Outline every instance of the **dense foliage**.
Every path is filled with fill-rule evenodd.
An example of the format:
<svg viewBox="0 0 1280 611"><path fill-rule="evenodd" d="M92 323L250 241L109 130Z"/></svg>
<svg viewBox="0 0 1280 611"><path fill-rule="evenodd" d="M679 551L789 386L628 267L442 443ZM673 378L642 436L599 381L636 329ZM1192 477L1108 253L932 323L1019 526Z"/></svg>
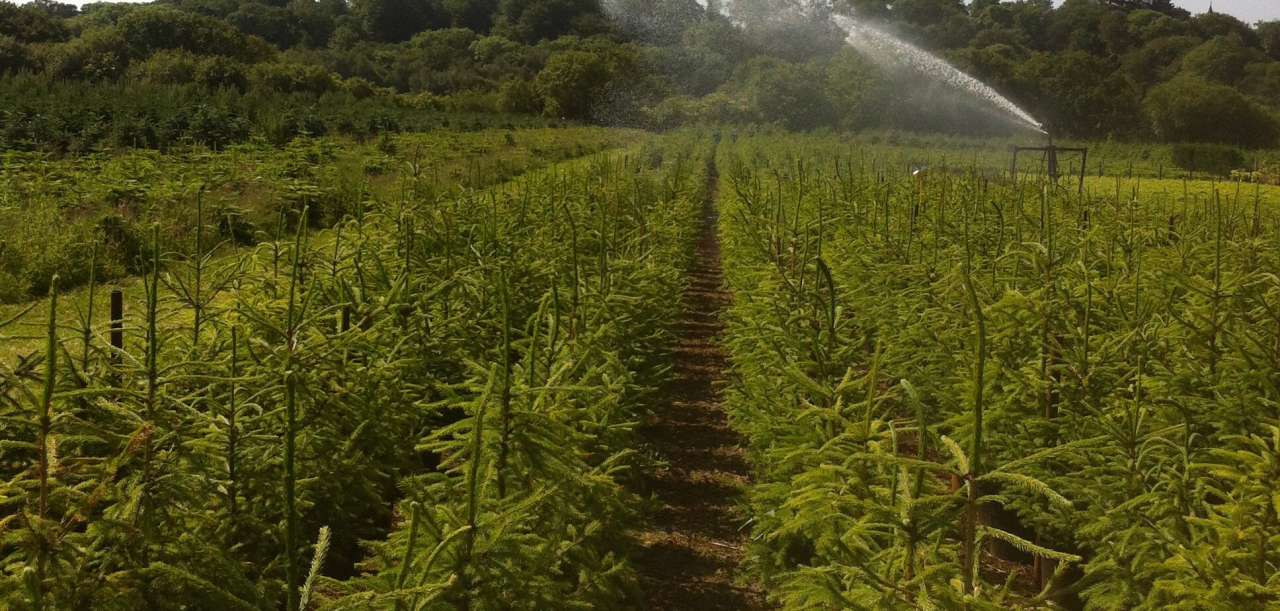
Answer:
<svg viewBox="0 0 1280 611"><path fill-rule="evenodd" d="M685 0L546 0L297 0L289 3L252 0L169 0L148 5L90 4L82 8L40 0L19 6L0 1L0 74L11 75L0 80L0 147L78 151L106 146L164 147L188 140L218 146L260 134L277 139L303 132L369 133L434 125L430 111L509 113L664 127L694 122L776 122L794 129L875 127L978 132L1008 130L1008 123L953 92L941 90L917 74L886 68L844 46L838 33L820 17L785 19L793 0L722 1L746 21L741 26ZM1056 9L1049 0L838 0L833 7L876 22L982 78L1021 103L1061 135L1221 142L1252 146L1275 144L1280 136L1280 22L1248 25L1216 12L1193 17L1164 1L1068 0Z"/></svg>
<svg viewBox="0 0 1280 611"><path fill-rule="evenodd" d="M1042 608L1057 604L1096 609L1273 609L1280 603L1280 339L1276 188L1221 189L1183 181L1088 179L1084 193L1046 183L1042 172L1018 175L960 160L957 169L910 172L912 158L884 148L850 148L840 141L774 135L742 138L720 152L726 269L735 295L728 340L736 376L730 391L731 416L749 439L759 477L752 496L755 567L774 599L787 608Z"/></svg>
<svg viewBox="0 0 1280 611"><path fill-rule="evenodd" d="M148 150L57 159L38 153L7 153L0 221L13 228L0 251L0 277L16 302L42 291L48 298L0 309L0 606L42 609L474 609L619 608L634 604L633 530L646 519L628 481L651 463L633 429L662 404L651 391L670 376L669 350L700 205L718 192L726 279L734 294L724 341L732 362L726 405L746 441L755 477L749 495L750 571L783 608L1049 608L1081 602L1087 609L1271 608L1280 603L1280 389L1280 286L1276 278L1279 187L1162 176L1168 163L1207 171L1275 161L1275 153L1208 145L1099 145L1105 156L1078 189L1050 183L1034 161L1012 176L1003 147L962 139L797 136L760 130L642 137L638 131L578 128L385 136L374 145L324 138L167 155ZM122 288L126 314L116 343L106 304L110 288Z"/></svg>
<svg viewBox="0 0 1280 611"><path fill-rule="evenodd" d="M635 133L597 128L573 128L552 130L485 130L473 132L439 130L429 134L386 136L365 146L334 138L296 140L280 149L260 144L233 145L222 151L193 150L163 154L152 151L83 155L61 160L41 153L8 153L0 158L0 225L8 229L0 240L0 303L22 302L48 293L50 279L57 274L59 290L82 285L93 275L100 281L118 279L144 272L148 264L150 227L157 224L165 244L186 245L194 239L198 206L217 229L209 236L222 252L280 238L294 225L289 211L307 205L309 226L325 229L361 208L367 200L394 196L403 176L421 175L420 187L442 192L455 187L480 188L556 162L622 145Z"/></svg>
<svg viewBox="0 0 1280 611"><path fill-rule="evenodd" d="M632 427L643 412L642 397L667 373L661 362L678 304L669 299L689 258L696 205L704 200L700 142L683 137L568 162L489 189L440 189L428 172L408 172L388 196L358 199L332 230L315 232L300 222L283 238L225 256L215 255L216 222L197 205L191 242L169 243L150 231L142 300L129 300L122 345L112 344L101 301L69 306L54 289L38 314L0 322L6 343L41 334L43 346L0 368L0 414L7 432L0 453L0 607L29 609L599 608L615 606L628 595L631 574L623 535L638 506L622 484L641 458L633 449ZM298 200L289 213L304 218L310 204Z"/></svg>

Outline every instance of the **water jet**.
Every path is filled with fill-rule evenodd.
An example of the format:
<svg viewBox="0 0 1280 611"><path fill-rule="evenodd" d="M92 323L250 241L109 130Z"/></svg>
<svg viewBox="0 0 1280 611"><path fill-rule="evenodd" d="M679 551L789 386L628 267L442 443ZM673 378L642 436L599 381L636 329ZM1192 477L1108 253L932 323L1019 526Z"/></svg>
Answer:
<svg viewBox="0 0 1280 611"><path fill-rule="evenodd" d="M1029 113L985 83L953 66L942 59L883 30L850 16L837 14L831 17L832 22L847 34L845 42L873 61L881 65L906 67L991 104L1015 120L1020 126L1027 127L1047 136L1044 126Z"/></svg>

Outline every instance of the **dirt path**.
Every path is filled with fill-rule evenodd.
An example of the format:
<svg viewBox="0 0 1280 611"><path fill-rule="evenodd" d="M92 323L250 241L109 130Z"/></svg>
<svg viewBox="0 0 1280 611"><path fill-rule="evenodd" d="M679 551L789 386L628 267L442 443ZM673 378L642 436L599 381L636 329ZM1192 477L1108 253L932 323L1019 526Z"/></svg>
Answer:
<svg viewBox="0 0 1280 611"><path fill-rule="evenodd" d="M730 428L722 405L719 386L728 363L718 343L722 327L719 316L731 299L723 287L713 187L704 215L688 288L683 296L685 311L678 327L679 341L674 353L674 379L661 395L663 404L640 432L667 466L647 475L643 492L655 495L662 507L651 519L648 530L638 533L642 551L637 561L647 609L700 610L746 610L767 608L761 591L736 584L748 532L742 502L749 471L739 436Z"/></svg>

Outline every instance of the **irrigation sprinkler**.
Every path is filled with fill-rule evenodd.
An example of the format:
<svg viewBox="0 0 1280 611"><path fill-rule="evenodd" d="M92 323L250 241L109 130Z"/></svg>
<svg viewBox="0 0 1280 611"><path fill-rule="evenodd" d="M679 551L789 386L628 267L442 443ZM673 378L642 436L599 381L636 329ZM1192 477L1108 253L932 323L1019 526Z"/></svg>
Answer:
<svg viewBox="0 0 1280 611"><path fill-rule="evenodd" d="M1020 152L1041 153L1042 164L1046 166L1049 178L1056 186L1059 178L1059 155L1064 153L1069 154L1076 154L1080 156L1079 170L1072 172L1073 177L1078 178L1078 192L1083 194L1083 188L1088 155L1088 148L1082 147L1064 147L1056 146L1050 136L1048 146L1013 146L1011 150L1013 158L1012 159L1011 176L1016 181L1018 173L1018 159Z"/></svg>

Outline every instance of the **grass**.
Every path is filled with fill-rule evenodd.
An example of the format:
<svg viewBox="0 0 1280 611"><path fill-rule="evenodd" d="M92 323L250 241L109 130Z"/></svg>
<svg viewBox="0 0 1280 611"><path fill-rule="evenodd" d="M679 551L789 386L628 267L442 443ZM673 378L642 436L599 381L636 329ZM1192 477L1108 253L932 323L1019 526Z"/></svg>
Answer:
<svg viewBox="0 0 1280 611"><path fill-rule="evenodd" d="M98 278L110 280L138 273L152 223L160 224L165 249L185 252L194 240L195 200L202 197L217 240L235 244L277 238L303 206L310 207L310 221L318 228L328 227L368 206L370 201L395 199L409 176L419 196L430 197L462 188L483 187L556 162L616 147L634 139L634 132L601 128L452 131L390 136L368 144L337 138L296 141L283 149L259 145L236 146L220 152L188 151L164 155L149 150L58 159L40 155L8 153L0 164L0 225L15 228L0 243L0 303L20 302L46 293L48 280L57 272L61 289L75 288L88 280L92 243L104 243L97 259Z"/></svg>
<svg viewBox="0 0 1280 611"><path fill-rule="evenodd" d="M265 226L256 232L265 239L279 232L270 228L272 203L281 197L278 181L306 150L329 151L321 156L334 182L329 190L361 190L361 198L371 202L392 201L402 196L407 177L420 176L424 197L449 197L463 190L483 188L549 165L616 147L635 137L634 131L593 128L502 130L397 135L384 144L357 145L352 141L325 139L284 151L267 148L241 147L226 152L164 156L146 150L119 156L100 156L49 161L26 155L1 167L0 184L30 181L37 172L42 180L58 186L44 195L57 198L80 192L85 201L63 213L71 218L92 217L91 210L104 207L102 194L120 183L139 185L138 201L164 200L176 193L190 194L193 173L222 171L223 186L209 190L207 208L214 210L227 206L256 211L252 216ZM101 336L110 320L105 306L116 287L124 291L126 304L142 303L145 290L139 277L124 272L120 265L105 265L91 299L95 302L93 326ZM148 222L161 222L173 250L182 251L195 223L190 198L182 197L169 201L169 208L156 208L130 222L141 230ZM40 348L45 308L38 307L0 339L0 359L11 362ZM87 312L91 294L86 286L65 289L61 300L70 311ZM162 324L175 329L191 326L193 313L180 306L164 316ZM215 264L228 265L242 254L222 236ZM22 303L0 305L0 320L11 318L40 300L21 299ZM46 226L33 228L25 249L45 248L42 231L55 231ZM14 226L23 226L24 207L0 208L0 217L8 213ZM332 232L321 230L310 239L320 250L333 244ZM126 309L126 326L134 330L139 319L136 308ZM64 324L61 332L67 337L78 336L80 330ZM88 252L81 252L84 266L88 267ZM84 243L66 246L84 251ZM79 275L87 282L87 272Z"/></svg>

